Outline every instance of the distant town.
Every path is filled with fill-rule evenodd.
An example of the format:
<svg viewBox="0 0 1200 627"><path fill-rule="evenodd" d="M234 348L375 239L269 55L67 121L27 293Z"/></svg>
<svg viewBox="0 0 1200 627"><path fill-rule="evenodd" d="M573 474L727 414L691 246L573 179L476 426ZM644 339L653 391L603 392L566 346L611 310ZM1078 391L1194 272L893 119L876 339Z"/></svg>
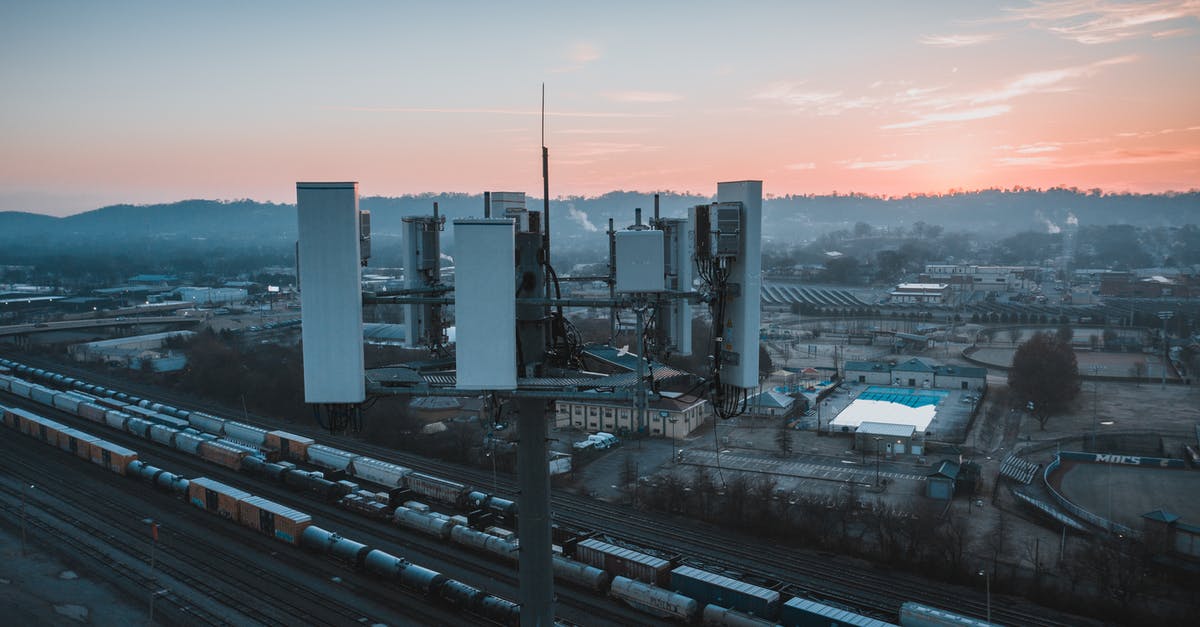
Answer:
<svg viewBox="0 0 1200 627"><path fill-rule="evenodd" d="M613 576L633 573L610 566L615 554L656 568L707 567L752 586L885 622L896 622L905 602L937 607L937 589L957 599L945 609L1006 624L1073 624L1186 620L1196 609L1188 590L1200 562L1200 387L1200 230L1195 226L1084 225L1066 219L1049 227L992 237L921 222L875 226L862 221L801 240L764 242L758 384L735 419L720 419L697 386L705 374L711 319L699 309L691 324L696 350L641 360L633 318L612 317L606 308L567 307L567 318L580 339L583 372L630 376L644 365L654 389L644 419L630 400L560 399L552 404L550 469L556 493L573 498L556 517L563 550ZM273 243L257 248L245 241L214 254L211 242L170 242L161 258L131 247L128 257L99 261L78 248L61 259L44 250L32 264L0 258L0 374L6 378L0 405L19 395L17 380L62 389L65 378L228 419L321 441L323 428L303 401L300 350L302 318L295 260ZM379 397L337 440L371 447L384 463L415 467L425 458L465 490L410 520L426 529L453 515L470 489L512 499L518 442L511 416L475 396ZM368 377L393 377L395 364L446 359L410 336L401 305L364 305L363 338ZM825 582L789 580L789 567L766 556L727 566L733 554L695 555L685 538L732 537L741 551L764 541L794 559L825 561ZM562 245L563 298L605 298L609 260L599 250ZM360 286L365 295L404 290L405 268L392 264L399 241L378 233ZM588 525L580 503L594 503L609 515L665 527L659 535ZM869 594L853 582L859 559L895 574L893 592ZM339 497L340 507L365 512L383 507L364 494ZM452 348L456 332L452 307L441 331ZM451 244L439 280L454 285ZM504 538L502 507L492 532Z"/></svg>

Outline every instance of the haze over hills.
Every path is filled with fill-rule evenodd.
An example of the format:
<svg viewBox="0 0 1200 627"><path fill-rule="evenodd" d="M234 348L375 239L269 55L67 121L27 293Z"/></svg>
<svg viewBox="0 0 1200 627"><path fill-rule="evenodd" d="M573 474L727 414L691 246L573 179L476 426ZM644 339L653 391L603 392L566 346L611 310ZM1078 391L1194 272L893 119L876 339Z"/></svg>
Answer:
<svg viewBox="0 0 1200 627"><path fill-rule="evenodd" d="M859 222L890 229L922 222L953 231L977 232L986 237L1000 237L1021 232L1055 232L1073 220L1082 225L1129 224L1137 226L1174 226L1196 222L1200 216L1200 191L1166 194L1103 194L1093 191L1054 188L1049 190L989 190L942 195L884 198L855 194L764 198L765 237L772 243L804 242L838 229L849 229ZM167 204L110 206L62 218L22 212L0 212L0 242L38 245L114 244L129 240L156 239L181 243L191 240L216 240L227 244L272 245L296 240L295 205L239 201L188 200ZM603 238L591 234L605 230L610 217L618 229L631 225L635 206L643 209L644 220L653 214L653 193L615 191L596 197L566 197L551 200L551 232L563 246L603 247ZM446 193L387 197L361 197L360 207L371 211L373 234L383 239L400 236L402 216L431 214L434 201L447 219L482 215L482 195ZM683 216L688 207L713 200L702 196L665 192L660 199L662 216ZM527 198L530 209L541 209L541 199Z"/></svg>

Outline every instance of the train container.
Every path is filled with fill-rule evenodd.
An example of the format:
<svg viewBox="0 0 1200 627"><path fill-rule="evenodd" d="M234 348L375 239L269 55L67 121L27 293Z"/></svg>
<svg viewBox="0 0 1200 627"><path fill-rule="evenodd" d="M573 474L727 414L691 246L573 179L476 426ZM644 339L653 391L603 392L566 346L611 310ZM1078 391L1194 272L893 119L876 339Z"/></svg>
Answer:
<svg viewBox="0 0 1200 627"><path fill-rule="evenodd" d="M135 461L128 464L127 475L139 478L161 490L181 495L187 495L190 483L186 478L145 463L141 461Z"/></svg>
<svg viewBox="0 0 1200 627"><path fill-rule="evenodd" d="M208 461L236 470L240 470L242 459L248 455L247 451L239 447L232 446L220 440L203 441L198 448L198 453L200 457Z"/></svg>
<svg viewBox="0 0 1200 627"><path fill-rule="evenodd" d="M477 611L482 615L503 625L520 625L520 605L506 599L489 594L482 598Z"/></svg>
<svg viewBox="0 0 1200 627"><path fill-rule="evenodd" d="M182 431L176 434L172 447L193 455L198 455L200 443L207 441L197 434Z"/></svg>
<svg viewBox="0 0 1200 627"><path fill-rule="evenodd" d="M0 391L10 392L11 388L11 380L14 378L7 374L0 374Z"/></svg>
<svg viewBox="0 0 1200 627"><path fill-rule="evenodd" d="M229 439L258 448L265 444L267 430L241 423L230 421L225 422L225 430L224 434L225 438Z"/></svg>
<svg viewBox="0 0 1200 627"><path fill-rule="evenodd" d="M359 513L369 517L382 520L386 520L391 514L387 504L363 497L357 494L352 493L345 495L338 500L338 504L345 508Z"/></svg>
<svg viewBox="0 0 1200 627"><path fill-rule="evenodd" d="M906 602L901 605L899 615L901 627L989 627L1000 627L996 623L992 623L914 602Z"/></svg>
<svg viewBox="0 0 1200 627"><path fill-rule="evenodd" d="M125 475L130 462L137 461L137 452L103 440L99 440L91 444L91 461L121 475Z"/></svg>
<svg viewBox="0 0 1200 627"><path fill-rule="evenodd" d="M623 576L634 580L666 587L670 580L671 563L667 560L603 542L593 538L578 542L575 549L575 560L599 568L615 576Z"/></svg>
<svg viewBox="0 0 1200 627"><path fill-rule="evenodd" d="M364 569L369 572L385 579L393 580L399 578L400 574L408 564L410 563L406 560L377 549L368 552L364 559Z"/></svg>
<svg viewBox="0 0 1200 627"><path fill-rule="evenodd" d="M30 395L30 399L48 406L53 406L53 399L56 392L53 390L40 385L31 386Z"/></svg>
<svg viewBox="0 0 1200 627"><path fill-rule="evenodd" d="M110 397L98 397L95 403L106 408L123 411L129 404L123 401Z"/></svg>
<svg viewBox="0 0 1200 627"><path fill-rule="evenodd" d="M151 420L157 413L141 405L136 405L130 404L123 410L133 416L146 420Z"/></svg>
<svg viewBox="0 0 1200 627"><path fill-rule="evenodd" d="M78 405L83 399L70 392L62 392L54 395L52 401L52 407L75 414L78 414Z"/></svg>
<svg viewBox="0 0 1200 627"><path fill-rule="evenodd" d="M283 474L283 481L285 485L301 490L313 493L320 499L327 502L333 502L349 492L341 485L323 478L317 473L298 470L291 470Z"/></svg>
<svg viewBox="0 0 1200 627"><path fill-rule="evenodd" d="M620 576L612 578L609 595L635 608L653 615L666 618L676 618L689 623L695 620L701 610L697 601L685 595Z"/></svg>
<svg viewBox="0 0 1200 627"><path fill-rule="evenodd" d="M253 496L242 500L238 503L239 523L289 544L298 545L304 529L312 524L311 516L307 514L257 496Z"/></svg>
<svg viewBox="0 0 1200 627"><path fill-rule="evenodd" d="M704 604L713 604L761 617L773 617L778 614L780 603L780 596L778 592L688 566L681 566L671 571L670 583L672 588ZM579 549L583 548L584 542L580 542Z"/></svg>
<svg viewBox="0 0 1200 627"><path fill-rule="evenodd" d="M104 423L106 410L103 406L95 403L88 402L86 403L80 403L78 407L78 415L93 422Z"/></svg>
<svg viewBox="0 0 1200 627"><path fill-rule="evenodd" d="M91 435L84 432L69 428L65 428L59 432L58 445L60 449L70 452L78 457L87 460L91 460L91 448L94 443L100 441L100 438Z"/></svg>
<svg viewBox="0 0 1200 627"><path fill-rule="evenodd" d="M601 569L566 558L555 554L552 559L552 567L556 579L569 582L595 592L603 592L608 589L610 582L610 575Z"/></svg>
<svg viewBox="0 0 1200 627"><path fill-rule="evenodd" d="M438 591L438 596L444 601L455 607L463 609L475 609L480 601L486 594L479 589L454 579L446 579Z"/></svg>
<svg viewBox="0 0 1200 627"><path fill-rule="evenodd" d="M798 597L793 597L783 604L780 613L780 623L786 627L896 627L896 625L862 615L846 609Z"/></svg>
<svg viewBox="0 0 1200 627"><path fill-rule="evenodd" d="M18 408L13 408L5 407L2 412L5 425L21 433L28 435L27 427L23 424L32 414Z"/></svg>
<svg viewBox="0 0 1200 627"><path fill-rule="evenodd" d="M105 412L105 423L110 427L121 430L125 430L125 424L133 417L123 412L115 410L109 410Z"/></svg>
<svg viewBox="0 0 1200 627"><path fill-rule="evenodd" d="M32 385L26 381L15 378L10 381L9 391L13 394L25 398L30 398L31 395Z"/></svg>
<svg viewBox="0 0 1200 627"><path fill-rule="evenodd" d="M760 618L715 605L709 604L703 608L701 619L702 625L716 627L776 627L776 621ZM839 627L840 623L822 623L819 627ZM813 626L818 627L818 623Z"/></svg>
<svg viewBox="0 0 1200 627"><path fill-rule="evenodd" d="M517 504L513 501L482 492L474 491L468 493L466 498L467 506L477 509L481 509L492 513L510 523L516 521L517 511Z"/></svg>
<svg viewBox="0 0 1200 627"><path fill-rule="evenodd" d="M213 434L219 436L224 435L225 420L202 412L193 411L189 415L187 419L190 425L201 432Z"/></svg>
<svg viewBox="0 0 1200 627"><path fill-rule="evenodd" d="M468 489L465 485L455 482L417 472L413 472L407 475L407 486L414 493L447 504L458 504L460 499Z"/></svg>
<svg viewBox="0 0 1200 627"><path fill-rule="evenodd" d="M416 501L410 501L412 500L402 503L403 506L415 511L425 514L431 513L432 509L426 504Z"/></svg>
<svg viewBox="0 0 1200 627"><path fill-rule="evenodd" d="M264 448L277 452L280 459L295 461L307 461L307 449L315 443L314 439L289 433L284 431L277 430L268 432L265 437Z"/></svg>
<svg viewBox="0 0 1200 627"><path fill-rule="evenodd" d="M175 438L180 430L175 428L159 424L151 424L149 431L149 436L152 441L168 446L172 446Z"/></svg>
<svg viewBox="0 0 1200 627"><path fill-rule="evenodd" d="M150 427L154 423L132 415L125 423L125 430L130 433L142 438L148 438Z"/></svg>
<svg viewBox="0 0 1200 627"><path fill-rule="evenodd" d="M312 464L325 468L340 471L346 471L350 464L357 455L342 450L327 446L318 444L313 444L308 447L307 452L307 461Z"/></svg>
<svg viewBox="0 0 1200 627"><path fill-rule="evenodd" d="M418 591L427 595L433 595L440 589L447 578L439 572L415 564L409 563L399 575L401 585L407 588Z"/></svg>
<svg viewBox="0 0 1200 627"><path fill-rule="evenodd" d="M484 532L498 537L502 539L511 541L516 539L517 535L515 532L498 526L489 526L484 529Z"/></svg>
<svg viewBox="0 0 1200 627"><path fill-rule="evenodd" d="M155 412L148 420L156 424L167 426L177 430L182 430L190 427L190 423L185 420L177 418L161 412Z"/></svg>
<svg viewBox="0 0 1200 627"><path fill-rule="evenodd" d="M301 545L310 549L349 563L357 567L362 567L366 557L370 550L366 545L343 537L338 534L323 529L314 525L310 525L301 532Z"/></svg>
<svg viewBox="0 0 1200 627"><path fill-rule="evenodd" d="M517 543L502 539L490 534L484 533L465 526L456 524L450 528L450 538L452 542L474 550L489 553L510 561L514 561L518 558Z"/></svg>
<svg viewBox="0 0 1200 627"><path fill-rule="evenodd" d="M421 532L444 540L450 537L451 530L455 525L447 519L438 518L431 515L418 512L399 505L393 512L393 521L399 526Z"/></svg>
<svg viewBox="0 0 1200 627"><path fill-rule="evenodd" d="M52 420L36 414L19 410L12 410L21 416L19 427L22 433L35 438L53 446L57 446L59 433L65 426Z"/></svg>
<svg viewBox="0 0 1200 627"><path fill-rule="evenodd" d="M239 516L239 503L253 496L249 493L205 477L201 477L190 480L188 491L189 502L200 508L223 517L237 520Z"/></svg>
<svg viewBox="0 0 1200 627"><path fill-rule="evenodd" d="M369 481L390 488L405 487L405 477L412 473L411 469L402 466L366 457L355 457L347 469L355 479Z"/></svg>

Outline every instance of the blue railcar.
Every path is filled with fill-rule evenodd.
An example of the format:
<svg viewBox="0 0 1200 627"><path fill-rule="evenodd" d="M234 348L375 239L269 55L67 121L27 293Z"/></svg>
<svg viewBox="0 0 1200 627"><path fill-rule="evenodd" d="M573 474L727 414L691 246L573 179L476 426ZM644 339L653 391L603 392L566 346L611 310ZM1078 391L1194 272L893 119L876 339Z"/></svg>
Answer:
<svg viewBox="0 0 1200 627"><path fill-rule="evenodd" d="M671 571L671 587L678 592L694 599L702 605L711 604L747 613L762 618L774 618L780 609L780 594L776 591L753 585L720 575L688 566L680 566Z"/></svg>

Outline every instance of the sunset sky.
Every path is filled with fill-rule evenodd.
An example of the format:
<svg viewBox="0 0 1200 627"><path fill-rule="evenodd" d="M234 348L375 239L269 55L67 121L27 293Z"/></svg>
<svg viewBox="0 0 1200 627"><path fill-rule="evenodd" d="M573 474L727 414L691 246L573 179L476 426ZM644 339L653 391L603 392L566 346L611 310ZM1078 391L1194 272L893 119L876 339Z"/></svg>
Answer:
<svg viewBox="0 0 1200 627"><path fill-rule="evenodd" d="M0 209L65 215L120 202L147 203L199 198L294 202L296 180L357 180L364 195L512 189L540 196L540 87L545 84L552 195L591 195L613 190L712 192L718 180L762 179L767 194L854 192L889 195L993 187L1062 185L1139 192L1200 189L1200 0L1125 3L1105 1L781 2L95 2L9 1L0 4Z"/></svg>

